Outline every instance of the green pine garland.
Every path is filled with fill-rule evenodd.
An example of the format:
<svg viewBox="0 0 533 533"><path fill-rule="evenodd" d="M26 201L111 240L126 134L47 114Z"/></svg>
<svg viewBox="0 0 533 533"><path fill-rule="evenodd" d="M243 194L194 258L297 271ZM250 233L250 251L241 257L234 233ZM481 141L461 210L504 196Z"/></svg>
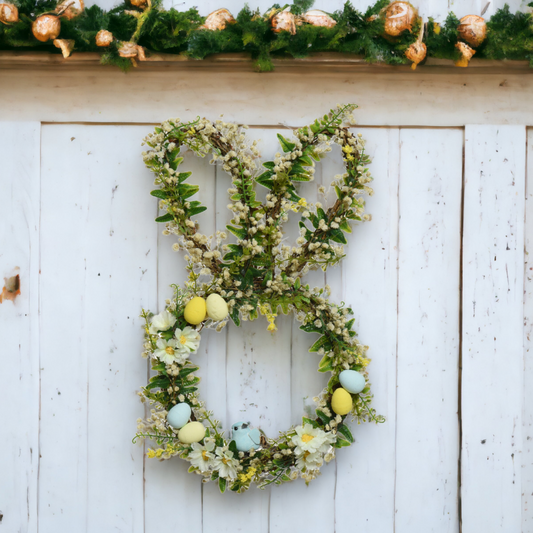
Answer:
<svg viewBox="0 0 533 533"><path fill-rule="evenodd" d="M389 0L379 0L364 13L359 12L348 1L342 9L330 15L338 22L334 28L317 27L307 24L298 26L295 36L285 31L274 33L266 16L245 6L236 17L236 22L219 31L197 30L206 20L196 9L181 12L174 9L166 10L161 7L161 0L155 0L143 12L124 2L108 12L94 5L72 20L62 19L60 39L74 39L76 52L103 52L102 63L114 64L125 70L131 66L131 60L119 57L117 41L106 49L98 48L95 42L96 35L100 29L111 31L116 40L137 43L151 52L181 54L194 59L202 59L211 54L244 52L252 55L257 71L269 71L273 69L272 58L278 56L302 58L314 52L341 52L362 55L368 63L409 64L404 51L416 41L420 28L419 23L396 39L384 38L384 19L378 15L389 4ZM476 50L476 58L526 60L533 66L533 17L531 13L511 12L506 5L495 13L487 23L487 38ZM32 36L31 27L33 20L42 13L53 11L57 4L55 0L13 0L19 11L19 22L9 25L0 23L0 50L44 50L55 53L61 53L51 42L41 43ZM460 20L451 12L443 25L438 24L430 17L424 37L428 57L456 60L460 57L455 45L458 40L457 26ZM298 16L312 6L313 0L295 0L289 9Z"/></svg>

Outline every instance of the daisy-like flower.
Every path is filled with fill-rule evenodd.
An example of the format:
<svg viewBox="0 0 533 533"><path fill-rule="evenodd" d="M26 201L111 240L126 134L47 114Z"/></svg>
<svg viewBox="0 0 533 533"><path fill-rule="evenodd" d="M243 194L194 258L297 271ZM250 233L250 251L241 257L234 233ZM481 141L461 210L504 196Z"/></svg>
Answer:
<svg viewBox="0 0 533 533"><path fill-rule="evenodd" d="M193 467L197 467L200 472L207 472L214 464L215 456L212 452L215 447L215 443L212 441L206 441L204 446L198 443L193 443L191 447L193 451L189 454L188 459Z"/></svg>
<svg viewBox="0 0 533 533"><path fill-rule="evenodd" d="M233 452L229 450L225 450L220 447L216 449L216 455L214 463L215 468L218 469L220 477L232 480L237 478L237 468L239 465L239 461L233 458Z"/></svg>
<svg viewBox="0 0 533 533"><path fill-rule="evenodd" d="M175 336L177 340L177 348L180 353L185 354L192 354L196 353L200 343L200 334L194 329L188 326L187 326L182 330L177 328L175 332Z"/></svg>
<svg viewBox="0 0 533 533"><path fill-rule="evenodd" d="M323 455L319 452L310 453L308 450L297 457L296 466L302 471L304 467L308 470L314 470L318 469L322 466L323 462Z"/></svg>
<svg viewBox="0 0 533 533"><path fill-rule="evenodd" d="M163 339L158 339L156 343L157 348L154 352L154 357L166 364L170 364L175 363L181 364L187 359L187 355L181 352L179 348L179 344L177 340L171 339L167 341Z"/></svg>
<svg viewBox="0 0 533 533"><path fill-rule="evenodd" d="M298 426L295 428L296 434L291 438L292 442L296 445L295 452L298 456L306 452L314 453L318 451L323 453L327 451L331 443L335 441L335 437L331 433L327 433L318 428L313 428L312 424L306 424L303 426Z"/></svg>
<svg viewBox="0 0 533 533"><path fill-rule="evenodd" d="M149 329L149 333L153 335L157 334L160 331L166 331L174 325L177 320L175 316L166 310L153 317Z"/></svg>

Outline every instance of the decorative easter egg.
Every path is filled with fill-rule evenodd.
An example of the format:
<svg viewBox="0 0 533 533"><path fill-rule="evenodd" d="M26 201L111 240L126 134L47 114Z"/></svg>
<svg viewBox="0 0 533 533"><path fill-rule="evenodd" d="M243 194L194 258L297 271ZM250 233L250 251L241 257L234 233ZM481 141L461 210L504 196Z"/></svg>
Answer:
<svg viewBox="0 0 533 533"><path fill-rule="evenodd" d="M348 414L351 410L353 405L352 399L349 393L343 388L339 388L334 391L332 398L331 403L332 408L335 413L340 415L344 415Z"/></svg>
<svg viewBox="0 0 533 533"><path fill-rule="evenodd" d="M334 27L337 23L331 16L324 12L320 10L312 10L307 12L302 16L303 20L309 24L319 27L323 27L330 28Z"/></svg>
<svg viewBox="0 0 533 533"><path fill-rule="evenodd" d="M364 376L360 373L354 370L343 370L339 375L339 379L342 386L345 390L352 394L357 394L361 392L365 387L366 383Z"/></svg>
<svg viewBox="0 0 533 533"><path fill-rule="evenodd" d="M169 410L167 416L167 421L169 425L177 429L179 429L186 425L189 421L191 414L191 409L188 403L178 403Z"/></svg>
<svg viewBox="0 0 533 533"><path fill-rule="evenodd" d="M227 303L220 295L213 293L207 297L206 301L207 315L212 319L216 321L220 321L227 317L229 312Z"/></svg>
<svg viewBox="0 0 533 533"><path fill-rule="evenodd" d="M184 310L184 318L189 324L196 325L200 324L204 319L205 321L207 311L206 302L203 298L199 297L195 297L190 301L188 302Z"/></svg>
<svg viewBox="0 0 533 533"><path fill-rule="evenodd" d="M384 29L386 34L390 36L397 37L406 30L411 31L412 26L417 18L417 11L409 2L401 1L394 1L386 8Z"/></svg>
<svg viewBox="0 0 533 533"><path fill-rule="evenodd" d="M205 436L205 427L202 423L195 421L196 422L191 422L182 427L178 433L178 437L181 442L187 444L191 444L196 442L200 442Z"/></svg>

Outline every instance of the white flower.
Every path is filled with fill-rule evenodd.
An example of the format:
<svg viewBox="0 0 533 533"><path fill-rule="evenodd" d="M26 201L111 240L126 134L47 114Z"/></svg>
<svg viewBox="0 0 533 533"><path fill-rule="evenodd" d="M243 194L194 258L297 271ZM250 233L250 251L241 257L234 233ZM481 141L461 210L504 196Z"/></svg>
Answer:
<svg viewBox="0 0 533 533"><path fill-rule="evenodd" d="M166 364L170 364L175 363L182 364L186 360L187 356L181 352L178 347L178 341L174 339L167 341L163 339L158 339L156 345L158 349L154 351L154 357L158 359Z"/></svg>
<svg viewBox="0 0 533 533"><path fill-rule="evenodd" d="M307 450L297 457L296 466L302 471L304 467L308 470L314 470L318 469L322 466L323 462L323 458L321 453L317 452L312 453Z"/></svg>
<svg viewBox="0 0 533 533"><path fill-rule="evenodd" d="M151 323L149 330L149 333L153 335L157 334L160 331L165 331L172 327L175 323L177 319L174 315L169 312L165 310L161 313L153 317Z"/></svg>
<svg viewBox="0 0 533 533"><path fill-rule="evenodd" d="M327 451L331 443L335 441L335 438L333 434L325 432L318 428L313 428L312 424L305 424L305 426L299 426L295 427L296 433L291 440L296 445L295 452L298 456L306 452L314 453L318 451L323 453Z"/></svg>
<svg viewBox="0 0 533 533"><path fill-rule="evenodd" d="M233 451L225 450L220 447L216 449L216 457L214 463L216 469L218 469L220 477L232 480L237 478L237 468L239 465L239 461L233 458Z"/></svg>
<svg viewBox="0 0 533 533"><path fill-rule="evenodd" d="M204 446L198 443L193 443L191 447L193 451L189 454L188 458L192 466L197 467L201 473L208 471L214 464L215 455L211 453L215 447L215 443L212 441L206 441Z"/></svg>
<svg viewBox="0 0 533 533"><path fill-rule="evenodd" d="M194 329L188 326L182 330L177 328L175 332L175 336L177 340L177 348L179 352L183 354L196 353L200 343L200 334Z"/></svg>

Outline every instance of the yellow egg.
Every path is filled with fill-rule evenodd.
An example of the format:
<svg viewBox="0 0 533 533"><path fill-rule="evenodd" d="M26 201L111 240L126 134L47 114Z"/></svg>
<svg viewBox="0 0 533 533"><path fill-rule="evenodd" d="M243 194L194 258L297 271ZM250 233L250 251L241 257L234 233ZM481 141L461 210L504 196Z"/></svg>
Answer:
<svg viewBox="0 0 533 533"><path fill-rule="evenodd" d="M227 303L222 297L217 294L213 293L208 296L206 301L207 313L209 317L215 321L220 321L227 317L229 312Z"/></svg>
<svg viewBox="0 0 533 533"><path fill-rule="evenodd" d="M346 415L351 411L353 404L351 396L344 388L338 388L333 394L332 398L331 403L332 408L335 413L341 415Z"/></svg>
<svg viewBox="0 0 533 533"><path fill-rule="evenodd" d="M200 324L206 317L207 310L206 306L206 302L203 298L199 297L195 297L190 301L188 302L184 310L184 318L189 324L196 325Z"/></svg>
<svg viewBox="0 0 533 533"><path fill-rule="evenodd" d="M191 444L196 442L200 442L205 436L205 427L202 423L195 421L196 422L191 422L182 427L178 433L178 437L181 442L187 444Z"/></svg>

